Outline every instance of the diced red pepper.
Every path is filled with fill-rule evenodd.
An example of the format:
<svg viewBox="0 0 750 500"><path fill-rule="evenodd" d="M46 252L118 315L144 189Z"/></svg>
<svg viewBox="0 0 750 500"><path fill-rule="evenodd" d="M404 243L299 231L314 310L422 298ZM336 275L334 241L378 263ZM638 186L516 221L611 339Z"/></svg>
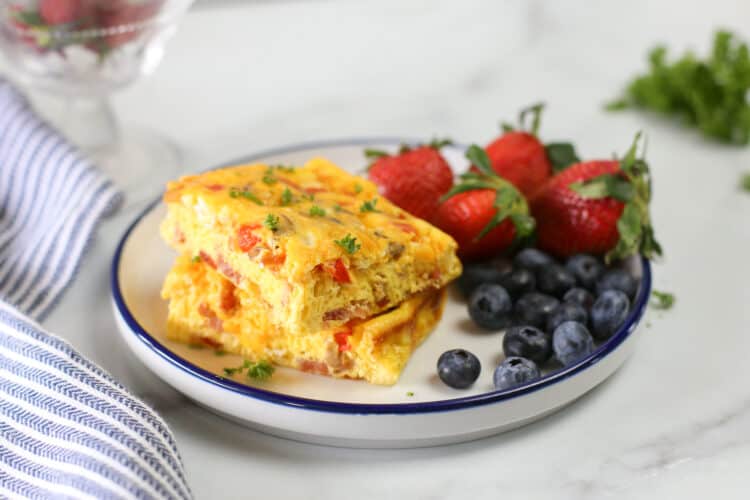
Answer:
<svg viewBox="0 0 750 500"><path fill-rule="evenodd" d="M212 191L218 191L223 190L225 186L221 184L213 184L205 186L208 187L206 188Z"/></svg>
<svg viewBox="0 0 750 500"><path fill-rule="evenodd" d="M242 252L247 252L256 246L257 243L261 241L261 238L254 234L253 230L260 228L260 225L255 224L251 225L241 225L237 232L237 245Z"/></svg>
<svg viewBox="0 0 750 500"><path fill-rule="evenodd" d="M234 292L235 288L233 284L229 284L222 289L221 300L221 308L223 311L228 313L234 310L237 305L237 300Z"/></svg>
<svg viewBox="0 0 750 500"><path fill-rule="evenodd" d="M223 344L211 338L207 337L201 337L201 342L213 348L219 348L223 347Z"/></svg>
<svg viewBox="0 0 750 500"><path fill-rule="evenodd" d="M215 269L216 269L216 265L213 259L207 254L203 251L200 251L199 254L202 262L206 263L206 264Z"/></svg>
<svg viewBox="0 0 750 500"><path fill-rule="evenodd" d="M398 222L394 222L393 224L404 232L414 234L418 234L418 232L415 227L410 224L406 223Z"/></svg>
<svg viewBox="0 0 750 500"><path fill-rule="evenodd" d="M351 277L345 264L342 259L338 258L333 264L328 264L323 267L332 277L337 283L351 283Z"/></svg>
<svg viewBox="0 0 750 500"><path fill-rule="evenodd" d="M261 260L264 266L275 268L280 266L284 264L286 258L286 254L282 252L282 253L275 254L269 253L265 253Z"/></svg>
<svg viewBox="0 0 750 500"><path fill-rule="evenodd" d="M338 345L339 352L349 351L352 347L349 343L349 338L352 334L352 330L348 328L338 332L334 334L334 339Z"/></svg>

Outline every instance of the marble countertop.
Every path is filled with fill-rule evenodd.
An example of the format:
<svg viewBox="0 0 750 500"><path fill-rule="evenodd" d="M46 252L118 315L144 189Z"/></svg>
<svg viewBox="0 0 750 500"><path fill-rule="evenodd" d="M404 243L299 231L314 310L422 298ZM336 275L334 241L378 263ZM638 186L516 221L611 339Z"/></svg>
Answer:
<svg viewBox="0 0 750 500"><path fill-rule="evenodd" d="M750 351L750 267L745 264L750 246L750 197L737 190L739 172L750 169L750 152L707 143L695 134L641 113L607 114L600 107L643 62L647 48L660 41L675 47L707 48L713 28L726 25L749 37L750 2L718 0L692 5L677 1L451 1L342 1L200 3L186 17L156 73L115 97L117 111L125 123L149 127L173 139L180 146L185 170L198 170L253 151L297 141L364 135L450 136L461 142L490 140L500 118L513 118L518 107L542 99L549 104L541 132L546 139L574 139L585 156L605 156L625 148L638 128L647 131L656 192L653 216L667 256L655 269L655 288L675 291L678 303L671 312L650 314L635 354L615 376L574 405L542 421L510 433L462 445L412 450L354 450L311 446L267 436L230 423L187 401L137 362L117 335L109 301L108 269L115 244L140 207L134 205L104 223L75 283L46 323L156 408L175 432L196 498L398 498L651 499L680 498L746 498L746 480L750 459L750 367L744 356Z"/></svg>

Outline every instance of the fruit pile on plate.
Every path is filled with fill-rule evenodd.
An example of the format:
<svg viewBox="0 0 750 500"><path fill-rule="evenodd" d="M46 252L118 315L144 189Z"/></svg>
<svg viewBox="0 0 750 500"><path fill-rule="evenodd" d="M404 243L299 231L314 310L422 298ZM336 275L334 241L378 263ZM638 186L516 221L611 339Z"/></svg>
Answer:
<svg viewBox="0 0 750 500"><path fill-rule="evenodd" d="M494 382L497 389L508 389L539 377L543 365L569 366L593 352L595 342L607 340L624 322L638 287L638 281L619 265L624 258L639 254L649 258L662 254L654 234L649 209L652 193L649 166L637 153L639 135L621 158L580 160L571 143L543 144L538 135L542 105L536 105L521 111L518 127L503 124L503 133L486 147L470 146L465 153L472 167L455 182L450 167L439 151L445 142L403 148L394 156L378 151L365 152L373 160L368 175L387 199L449 233L458 243L465 270L457 283L467 300L469 313L476 324L489 331L504 331L503 344L505 359L495 370ZM444 352L438 361L438 374L445 383L456 388L470 387L482 370L476 357L463 349Z"/></svg>

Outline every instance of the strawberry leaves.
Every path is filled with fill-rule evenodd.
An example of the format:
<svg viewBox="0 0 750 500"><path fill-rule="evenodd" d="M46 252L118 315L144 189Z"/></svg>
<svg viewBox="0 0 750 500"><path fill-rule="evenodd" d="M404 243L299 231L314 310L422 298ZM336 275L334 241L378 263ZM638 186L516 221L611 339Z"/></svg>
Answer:
<svg viewBox="0 0 750 500"><path fill-rule="evenodd" d="M485 150L474 144L467 149L466 158L479 169L480 173L467 173L462 175L459 183L454 186L441 198L441 202L457 194L472 190L489 189L496 192L493 208L496 210L492 218L476 236L473 240L477 241L481 239L506 219L510 219L515 228L517 239L526 238L533 233L535 226L535 221L529 214L527 202L521 193L511 184L494 173L490 160Z"/></svg>
<svg viewBox="0 0 750 500"><path fill-rule="evenodd" d="M573 164L580 162L580 158L578 156L572 143L565 143L560 142L556 143L549 143L544 146L549 160L555 173L559 172Z"/></svg>
<svg viewBox="0 0 750 500"><path fill-rule="evenodd" d="M651 199L651 182L648 164L641 158L637 158L637 148L641 135L640 131L620 162L620 175L605 174L585 181L571 183L568 187L582 197L590 199L613 198L625 204L617 224L619 240L615 247L604 256L607 262L624 258L633 254L640 253L648 258L652 258L662 254L662 249L655 237L651 221L649 206Z"/></svg>
<svg viewBox="0 0 750 500"><path fill-rule="evenodd" d="M632 200L635 191L629 181L619 176L609 174L605 174L593 179L573 183L569 187L583 198L598 199L598 198L611 197L623 202L628 202Z"/></svg>
<svg viewBox="0 0 750 500"><path fill-rule="evenodd" d="M541 115L545 106L544 102L539 102L522 109L519 113L518 122L518 126L515 126L506 122L501 122L501 130L505 133L515 131L524 131L536 136L538 135L538 131L541 123ZM526 126L527 117L531 116L531 123L530 128Z"/></svg>

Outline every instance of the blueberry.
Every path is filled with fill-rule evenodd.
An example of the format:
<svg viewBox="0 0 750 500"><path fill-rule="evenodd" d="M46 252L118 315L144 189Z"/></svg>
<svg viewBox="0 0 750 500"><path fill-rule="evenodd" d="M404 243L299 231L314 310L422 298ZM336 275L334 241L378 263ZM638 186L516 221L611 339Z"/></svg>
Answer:
<svg viewBox="0 0 750 500"><path fill-rule="evenodd" d="M469 297L468 306L469 314L476 324L481 327L488 330L496 330L504 328L510 325L512 321L512 302L510 297L506 290L501 286L496 284L486 284L479 285Z"/></svg>
<svg viewBox="0 0 750 500"><path fill-rule="evenodd" d="M534 291L536 284L536 279L533 272L524 268L518 268L506 273L502 275L499 282L508 292L512 297L516 298L528 292Z"/></svg>
<svg viewBox="0 0 750 500"><path fill-rule="evenodd" d="M547 332L551 333L561 324L567 321L574 321L586 325L588 321L588 314L582 306L571 302L563 302L550 316L547 322Z"/></svg>
<svg viewBox="0 0 750 500"><path fill-rule="evenodd" d="M461 275L456 282L459 289L466 298L480 285L486 283L499 283L503 274L498 268L491 264L486 262L477 262L475 263L469 263L465 264Z"/></svg>
<svg viewBox="0 0 750 500"><path fill-rule="evenodd" d="M562 297L567 291L575 286L576 282L575 278L572 273L562 266L558 264L550 264L539 269L536 274L537 282L537 288L542 292L557 297Z"/></svg>
<svg viewBox="0 0 750 500"><path fill-rule="evenodd" d="M554 259L545 253L535 248L527 248L520 251L513 259L513 263L516 268L521 268L528 269L534 272L544 266L555 263Z"/></svg>
<svg viewBox="0 0 750 500"><path fill-rule="evenodd" d="M533 361L520 357L508 357L495 370L493 376L494 387L499 390L510 389L532 381L540 377L541 373L538 367Z"/></svg>
<svg viewBox="0 0 750 500"><path fill-rule="evenodd" d="M586 254L578 254L569 258L565 265L566 269L571 272L580 286L588 289L592 289L596 286L597 280L601 277L605 270L604 264L596 257Z"/></svg>
<svg viewBox="0 0 750 500"><path fill-rule="evenodd" d="M555 330L553 334L553 349L557 358L563 365L567 366L583 358L593 352L594 348L594 341L588 329L584 325L570 320L559 325Z"/></svg>
<svg viewBox="0 0 750 500"><path fill-rule="evenodd" d="M596 300L592 307L590 314L592 329L594 336L599 339L605 339L610 337L624 321L628 314L630 303L628 298L622 291L616 290L605 290Z"/></svg>
<svg viewBox="0 0 750 500"><path fill-rule="evenodd" d="M579 305L583 307L586 311L589 311L594 302L594 297L591 292L583 288L575 287L566 292L563 298L564 302L574 303Z"/></svg>
<svg viewBox="0 0 750 500"><path fill-rule="evenodd" d="M438 360L437 365L438 376L447 385L454 388L461 389L469 387L475 382L479 375L481 370L481 363L475 355L463 349L453 349L443 353Z"/></svg>
<svg viewBox="0 0 750 500"><path fill-rule="evenodd" d="M551 342L551 337L539 329L532 326L513 326L507 330L504 336L503 343L503 350L506 357L522 357L533 361L540 364L545 362L550 356L552 351Z"/></svg>
<svg viewBox="0 0 750 500"><path fill-rule="evenodd" d="M523 325L530 325L540 329L545 328L549 317L559 305L559 301L555 298L538 292L530 292L521 296L517 301L514 308L515 318L516 324Z"/></svg>
<svg viewBox="0 0 750 500"><path fill-rule="evenodd" d="M606 290L618 290L624 293L627 297L632 299L634 297L638 287L638 283L629 273L622 269L613 269L606 272L596 284L596 290L598 295L600 295Z"/></svg>

